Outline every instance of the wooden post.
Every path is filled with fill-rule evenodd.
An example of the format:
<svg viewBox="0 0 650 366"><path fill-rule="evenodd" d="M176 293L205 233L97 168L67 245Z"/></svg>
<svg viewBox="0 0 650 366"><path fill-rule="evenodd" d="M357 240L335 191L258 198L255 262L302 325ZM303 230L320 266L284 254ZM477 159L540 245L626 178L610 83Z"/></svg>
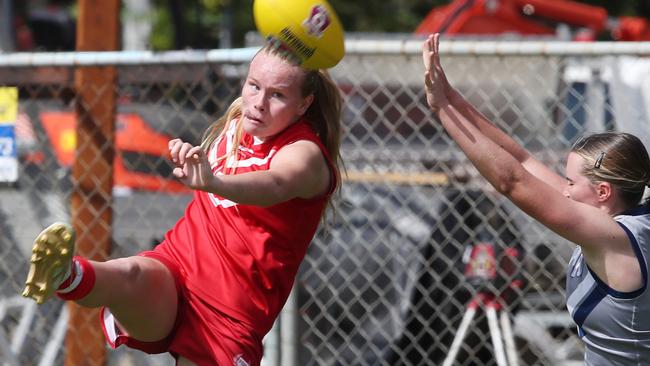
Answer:
<svg viewBox="0 0 650 366"><path fill-rule="evenodd" d="M116 110L116 67L78 67L75 71L77 130L76 156L72 169L74 188L72 194L72 223L77 233L77 254L95 260L106 260L109 255L112 237L112 200L115 116ZM76 39L76 51L114 51L118 49L119 0L79 0ZM69 302L70 318L66 341L65 366L106 365L106 350L104 337L99 322L99 309L86 309Z"/></svg>

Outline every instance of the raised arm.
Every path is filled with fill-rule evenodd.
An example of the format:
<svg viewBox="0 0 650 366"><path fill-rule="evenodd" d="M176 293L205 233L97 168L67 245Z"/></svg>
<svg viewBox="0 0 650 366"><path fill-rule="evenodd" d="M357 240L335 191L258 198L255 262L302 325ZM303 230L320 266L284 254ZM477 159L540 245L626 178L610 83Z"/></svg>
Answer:
<svg viewBox="0 0 650 366"><path fill-rule="evenodd" d="M554 174L540 174L538 169L532 172L520 161L522 148L517 148L515 142L504 134L500 133L483 117L464 108L468 103L453 102L454 92L447 80L439 60L438 45L438 36L434 35L425 42L423 49L427 103L437 115L443 127L481 174L500 192L526 213L560 235L573 242L582 245L587 256L593 257L597 254L629 247L625 235L608 213L596 207L567 198L561 191L567 181Z"/></svg>
<svg viewBox="0 0 650 366"><path fill-rule="evenodd" d="M450 85L443 71L440 76L440 80L443 85L445 97L452 106L464 117L471 123L484 135L512 155L527 171L546 182L556 189L561 190L566 180L533 157L530 153L504 132L490 121L462 96L463 95ZM433 70L435 64L440 65L439 54L439 34L429 35L423 46L423 61L426 70Z"/></svg>

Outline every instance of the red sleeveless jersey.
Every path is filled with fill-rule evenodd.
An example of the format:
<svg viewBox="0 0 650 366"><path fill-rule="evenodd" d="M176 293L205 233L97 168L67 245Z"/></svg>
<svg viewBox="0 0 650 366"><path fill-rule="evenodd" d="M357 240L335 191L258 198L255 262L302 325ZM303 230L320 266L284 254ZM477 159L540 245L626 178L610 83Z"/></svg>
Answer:
<svg viewBox="0 0 650 366"><path fill-rule="evenodd" d="M187 288L218 310L250 325L262 336L268 332L290 293L296 274L319 223L329 197L338 183L333 179L331 187L327 194L311 199L294 199L268 207L238 204L211 193L196 190L194 198L189 204L184 215L166 235L161 249L176 260L185 278ZM310 126L304 121L299 121L269 141L261 142L244 132L238 150L237 174L252 171L268 170L275 155L282 147L300 140L311 140L319 146L332 172L334 168L328 153ZM214 174L224 174L226 167L231 169L232 161L217 161L217 157L224 156L232 145L235 126L234 120L225 135L214 143L208 154Z"/></svg>

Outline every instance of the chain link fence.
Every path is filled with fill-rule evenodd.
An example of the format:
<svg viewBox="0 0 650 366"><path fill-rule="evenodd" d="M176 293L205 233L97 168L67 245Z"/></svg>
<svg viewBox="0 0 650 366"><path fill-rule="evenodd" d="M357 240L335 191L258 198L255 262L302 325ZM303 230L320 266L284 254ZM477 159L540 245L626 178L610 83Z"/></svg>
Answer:
<svg viewBox="0 0 650 366"><path fill-rule="evenodd" d="M423 91L420 40L405 41L348 41L348 55L331 72L345 96L343 155L347 174L331 221L319 230L303 264L293 292L278 322L266 339L265 364L302 365L496 365L506 359L510 365L567 365L581 361L582 349L564 305L564 268L573 246L540 226L499 195L481 178L427 110ZM66 308L56 299L38 307L20 299L31 243L38 232L53 221L69 221L73 185L71 175L76 139L74 66L117 66L118 79L114 87L117 96L113 200L105 210L113 210L111 257L131 255L153 247L181 215L192 194L171 177L171 166L166 157L166 142L175 136L197 143L203 131L237 96L253 49L233 50L215 62L208 53L112 53L85 58L78 54L0 55L0 86L18 88L18 112L14 126L19 173L17 181L4 183L0 189L0 352L6 363L18 365L60 365L65 357ZM484 114L561 174L567 149L583 133L607 130L624 130L636 133L650 146L648 107L650 100L650 52L645 44L609 45L600 48L581 44L442 41L443 62L451 82ZM109 364L171 365L170 357L147 357L136 351L109 351ZM83 326L100 327L95 318Z"/></svg>

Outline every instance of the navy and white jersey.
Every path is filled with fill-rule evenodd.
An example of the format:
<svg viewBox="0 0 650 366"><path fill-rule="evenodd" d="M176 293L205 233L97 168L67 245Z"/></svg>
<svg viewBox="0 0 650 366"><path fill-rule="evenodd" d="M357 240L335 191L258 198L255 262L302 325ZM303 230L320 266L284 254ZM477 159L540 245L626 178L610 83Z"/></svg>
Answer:
<svg viewBox="0 0 650 366"><path fill-rule="evenodd" d="M579 335L585 344L585 364L589 366L614 365L650 365L650 292L647 288L650 251L650 210L646 207L639 207L614 217L627 234L640 265L643 282L642 288L631 292L619 292L609 287L587 266L580 246L576 247L569 264L566 284L567 308L577 325Z"/></svg>

